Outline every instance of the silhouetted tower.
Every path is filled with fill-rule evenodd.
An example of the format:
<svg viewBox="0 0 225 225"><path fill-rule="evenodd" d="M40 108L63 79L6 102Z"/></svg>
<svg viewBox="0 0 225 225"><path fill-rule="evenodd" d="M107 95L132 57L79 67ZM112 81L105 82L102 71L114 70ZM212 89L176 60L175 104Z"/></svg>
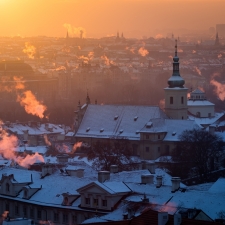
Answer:
<svg viewBox="0 0 225 225"><path fill-rule="evenodd" d="M90 98L87 90L86 104L90 104L91 103Z"/></svg>
<svg viewBox="0 0 225 225"><path fill-rule="evenodd" d="M80 39L84 38L83 37L83 30L80 30Z"/></svg>
<svg viewBox="0 0 225 225"><path fill-rule="evenodd" d="M66 40L66 46L70 45L69 44L69 34L67 29Z"/></svg>
<svg viewBox="0 0 225 225"><path fill-rule="evenodd" d="M174 34L172 33L171 38L173 41L174 37Z"/></svg>
<svg viewBox="0 0 225 225"><path fill-rule="evenodd" d="M218 31L216 35L215 46L219 46L220 44L219 40Z"/></svg>
<svg viewBox="0 0 225 225"><path fill-rule="evenodd" d="M116 42L119 42L120 41L119 32L117 32Z"/></svg>

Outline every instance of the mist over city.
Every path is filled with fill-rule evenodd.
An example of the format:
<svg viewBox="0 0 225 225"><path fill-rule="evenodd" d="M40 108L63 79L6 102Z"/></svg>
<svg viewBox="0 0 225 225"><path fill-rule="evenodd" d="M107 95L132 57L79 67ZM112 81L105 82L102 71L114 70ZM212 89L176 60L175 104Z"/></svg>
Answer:
<svg viewBox="0 0 225 225"><path fill-rule="evenodd" d="M151 224L158 225L175 224L225 224L225 17L224 13L225 1L218 0L62 0L0 0L0 180L0 225L20 225L42 224L51 225L102 224Z"/></svg>

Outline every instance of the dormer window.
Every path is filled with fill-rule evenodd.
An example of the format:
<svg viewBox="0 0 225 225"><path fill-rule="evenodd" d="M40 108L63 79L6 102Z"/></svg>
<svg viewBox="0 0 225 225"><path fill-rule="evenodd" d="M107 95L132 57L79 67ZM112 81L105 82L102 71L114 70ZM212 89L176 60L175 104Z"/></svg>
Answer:
<svg viewBox="0 0 225 225"><path fill-rule="evenodd" d="M120 134L123 133L123 129L122 128L119 132Z"/></svg>
<svg viewBox="0 0 225 225"><path fill-rule="evenodd" d="M85 198L85 203L86 205L90 205L90 198Z"/></svg>
<svg viewBox="0 0 225 225"><path fill-rule="evenodd" d="M104 130L104 128L102 128L101 127L100 132L103 132Z"/></svg>
<svg viewBox="0 0 225 225"><path fill-rule="evenodd" d="M27 190L24 190L24 198L27 198L28 195Z"/></svg>
<svg viewBox="0 0 225 225"><path fill-rule="evenodd" d="M10 186L7 182L6 184L6 191L9 192L10 190Z"/></svg>
<svg viewBox="0 0 225 225"><path fill-rule="evenodd" d="M86 131L87 133L90 129L90 127L87 127Z"/></svg>
<svg viewBox="0 0 225 225"><path fill-rule="evenodd" d="M94 199L94 205L95 207L98 206L98 199Z"/></svg>
<svg viewBox="0 0 225 225"><path fill-rule="evenodd" d="M64 197L64 203L62 204L67 205L68 205L68 197Z"/></svg>
<svg viewBox="0 0 225 225"><path fill-rule="evenodd" d="M102 205L103 207L107 207L107 200L102 200Z"/></svg>

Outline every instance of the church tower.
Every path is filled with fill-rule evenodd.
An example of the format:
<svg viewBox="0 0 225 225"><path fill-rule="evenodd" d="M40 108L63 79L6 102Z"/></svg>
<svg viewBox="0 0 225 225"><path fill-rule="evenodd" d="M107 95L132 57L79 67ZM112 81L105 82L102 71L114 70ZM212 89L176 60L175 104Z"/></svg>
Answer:
<svg viewBox="0 0 225 225"><path fill-rule="evenodd" d="M164 88L165 94L165 112L167 116L173 119L187 119L187 94L188 88L184 87L185 82L183 78L180 76L179 67L179 58L177 55L177 41L176 39L175 50L175 55L173 58L173 72L172 76L168 79L168 87Z"/></svg>
<svg viewBox="0 0 225 225"><path fill-rule="evenodd" d="M216 35L215 46L220 46L219 38L218 31Z"/></svg>

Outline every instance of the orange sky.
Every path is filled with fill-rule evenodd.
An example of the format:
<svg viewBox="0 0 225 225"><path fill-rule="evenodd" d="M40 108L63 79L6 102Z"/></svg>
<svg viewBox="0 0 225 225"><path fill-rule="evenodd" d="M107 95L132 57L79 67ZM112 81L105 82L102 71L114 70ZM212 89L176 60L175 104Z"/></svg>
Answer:
<svg viewBox="0 0 225 225"><path fill-rule="evenodd" d="M173 31L176 33L176 28L199 29L207 29L217 23L225 23L225 0L0 0L0 36L13 36L17 35L26 36L35 36L39 35L54 36L65 36L66 30L63 25L66 23L73 25L75 27L82 27L86 29L87 37L99 37L114 34L118 31L123 32L125 37L141 37L144 35L155 35L158 33L168 33Z"/></svg>

